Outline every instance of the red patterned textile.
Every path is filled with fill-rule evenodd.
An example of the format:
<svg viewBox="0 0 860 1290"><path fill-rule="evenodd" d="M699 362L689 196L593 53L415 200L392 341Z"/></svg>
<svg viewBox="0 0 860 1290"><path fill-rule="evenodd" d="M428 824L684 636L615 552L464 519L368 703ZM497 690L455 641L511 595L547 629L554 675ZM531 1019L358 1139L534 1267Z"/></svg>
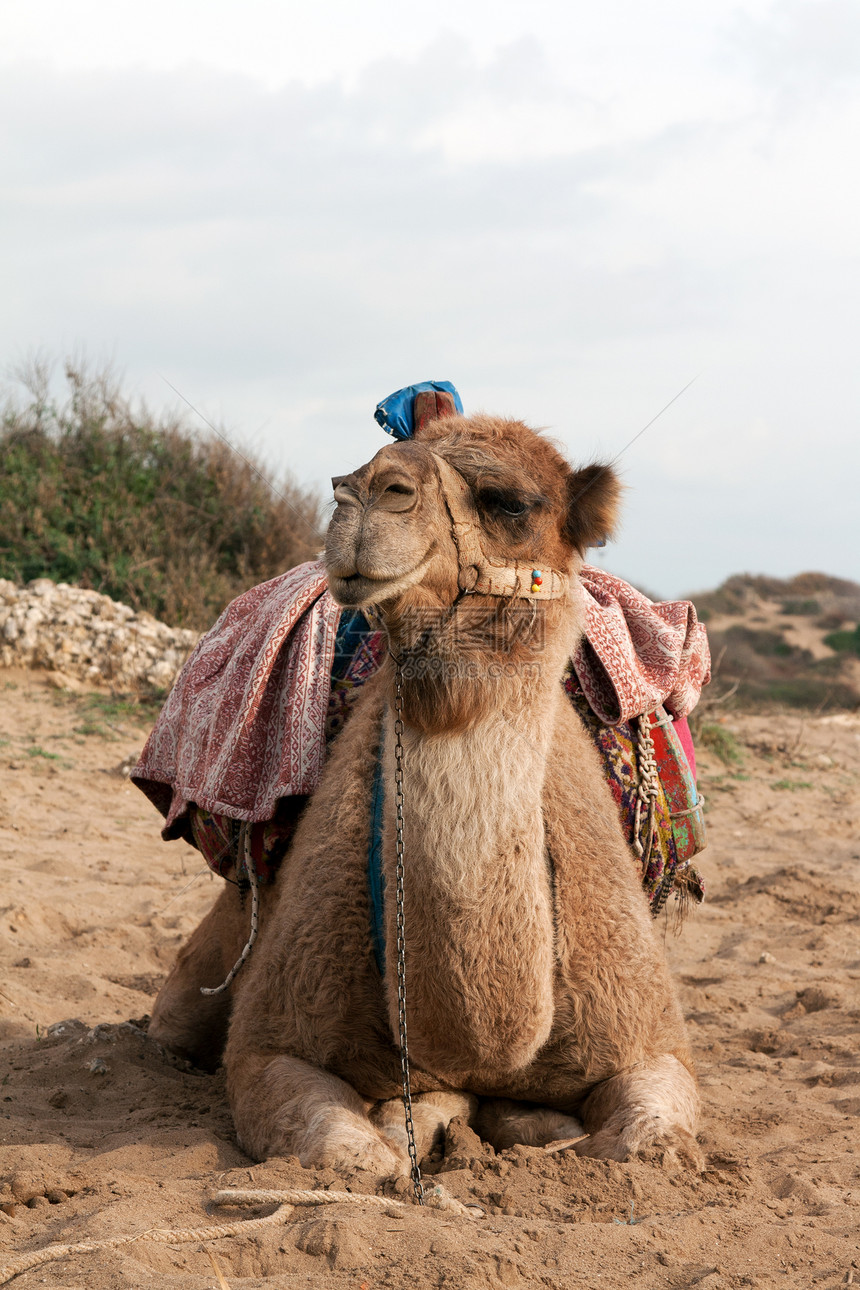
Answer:
<svg viewBox="0 0 860 1290"><path fill-rule="evenodd" d="M693 709L705 684L710 680L710 655L704 626L699 624L694 606L688 601L653 602L619 578L586 564L580 574L586 609L585 636L573 658L574 670L592 709L606 724L616 725L663 705L675 717L684 717Z"/></svg>
<svg viewBox="0 0 860 1290"><path fill-rule="evenodd" d="M258 823L272 818L282 797L313 794L325 759L325 731L335 640L340 610L328 592L323 564L311 561L257 587L233 601L195 649L178 678L131 776L165 816L164 838L189 837L188 805ZM709 652L704 628L697 623L694 607L686 602L653 603L623 581L588 565L580 574L586 605L586 636L572 662L588 704L605 724L616 725L663 705L679 718L690 712L709 677Z"/></svg>
<svg viewBox="0 0 860 1290"><path fill-rule="evenodd" d="M254 822L272 819L280 797L311 794L317 786L325 757L324 733L336 632L340 610L328 592L323 564L311 561L252 589L233 601L193 651L170 694L131 777L167 818L162 833L166 839L189 835L188 806L191 801L208 811Z"/></svg>

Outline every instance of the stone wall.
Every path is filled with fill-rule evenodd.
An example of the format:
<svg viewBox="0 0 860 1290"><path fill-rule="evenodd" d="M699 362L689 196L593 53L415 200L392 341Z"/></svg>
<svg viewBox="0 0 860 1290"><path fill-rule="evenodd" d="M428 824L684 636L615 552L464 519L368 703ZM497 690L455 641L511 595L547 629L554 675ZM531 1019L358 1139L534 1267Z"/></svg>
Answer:
<svg viewBox="0 0 860 1290"><path fill-rule="evenodd" d="M40 577L23 587L0 578L0 666L45 668L59 681L103 685L122 691L169 688L200 634L166 626L144 611L140 613L99 593Z"/></svg>

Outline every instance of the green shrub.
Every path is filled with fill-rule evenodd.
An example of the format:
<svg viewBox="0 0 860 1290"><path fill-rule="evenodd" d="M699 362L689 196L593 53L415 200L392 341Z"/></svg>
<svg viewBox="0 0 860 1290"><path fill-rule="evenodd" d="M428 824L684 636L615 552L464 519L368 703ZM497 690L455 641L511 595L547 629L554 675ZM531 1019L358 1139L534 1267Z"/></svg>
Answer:
<svg viewBox="0 0 860 1290"><path fill-rule="evenodd" d="M742 752L736 736L722 725L714 722L703 722L699 728L696 737L697 741L710 750L727 766L740 763L743 759Z"/></svg>
<svg viewBox="0 0 860 1290"><path fill-rule="evenodd" d="M30 379L28 402L7 404L0 423L0 576L23 583L40 576L95 589L173 624L204 629L238 593L312 556L319 547L320 508L318 499L288 480L276 483L255 459L240 456L215 435L199 436L177 419L156 419L145 408L133 409L107 377L93 377L70 365L66 367L68 395L59 405L50 398L44 372Z"/></svg>
<svg viewBox="0 0 860 1290"><path fill-rule="evenodd" d="M821 613L821 606L818 600L812 599L802 599L798 600L788 600L784 602L781 607L781 613L784 615L797 616L814 616Z"/></svg>
<svg viewBox="0 0 860 1290"><path fill-rule="evenodd" d="M733 625L725 633L725 638L736 645L746 645L757 654L762 656L789 657L795 653L795 649L780 633L768 630L755 629L741 625Z"/></svg>
<svg viewBox="0 0 860 1290"><path fill-rule="evenodd" d="M819 677L841 678L844 666L844 659L838 655L831 655L823 658L814 660L809 666L809 671Z"/></svg>
<svg viewBox="0 0 860 1290"><path fill-rule="evenodd" d="M824 643L838 653L852 653L860 656L860 623L854 629L850 629L832 632L824 637Z"/></svg>

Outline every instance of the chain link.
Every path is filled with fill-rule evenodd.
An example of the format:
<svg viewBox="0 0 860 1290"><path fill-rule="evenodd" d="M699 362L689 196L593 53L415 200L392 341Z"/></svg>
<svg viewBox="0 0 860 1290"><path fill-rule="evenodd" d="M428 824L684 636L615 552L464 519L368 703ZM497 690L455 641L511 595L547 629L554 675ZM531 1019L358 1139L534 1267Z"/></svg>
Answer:
<svg viewBox="0 0 860 1290"><path fill-rule="evenodd" d="M396 909L399 1041L403 1100L411 1178L415 1199L419 1205L425 1205L424 1190L417 1156L413 1118L406 1013L405 913L404 908L404 860L403 813L404 803L403 780L403 734L404 730L402 689L403 679L400 660L395 658L395 719L394 723L395 743L395 803L396 825L395 845L396 863Z"/></svg>

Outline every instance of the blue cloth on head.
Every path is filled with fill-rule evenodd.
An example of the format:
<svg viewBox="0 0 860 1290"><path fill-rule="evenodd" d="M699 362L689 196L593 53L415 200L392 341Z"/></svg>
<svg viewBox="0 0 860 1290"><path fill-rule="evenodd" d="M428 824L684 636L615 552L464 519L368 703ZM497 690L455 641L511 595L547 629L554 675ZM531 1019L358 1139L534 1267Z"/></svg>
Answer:
<svg viewBox="0 0 860 1290"><path fill-rule="evenodd" d="M375 418L382 428L396 439L401 440L412 438L414 433L413 402L415 395L421 392L435 391L446 392L452 395L458 413L463 414L463 407L459 394L452 383L445 381L436 382L430 381L409 386L395 392L383 400L378 404L374 414Z"/></svg>

